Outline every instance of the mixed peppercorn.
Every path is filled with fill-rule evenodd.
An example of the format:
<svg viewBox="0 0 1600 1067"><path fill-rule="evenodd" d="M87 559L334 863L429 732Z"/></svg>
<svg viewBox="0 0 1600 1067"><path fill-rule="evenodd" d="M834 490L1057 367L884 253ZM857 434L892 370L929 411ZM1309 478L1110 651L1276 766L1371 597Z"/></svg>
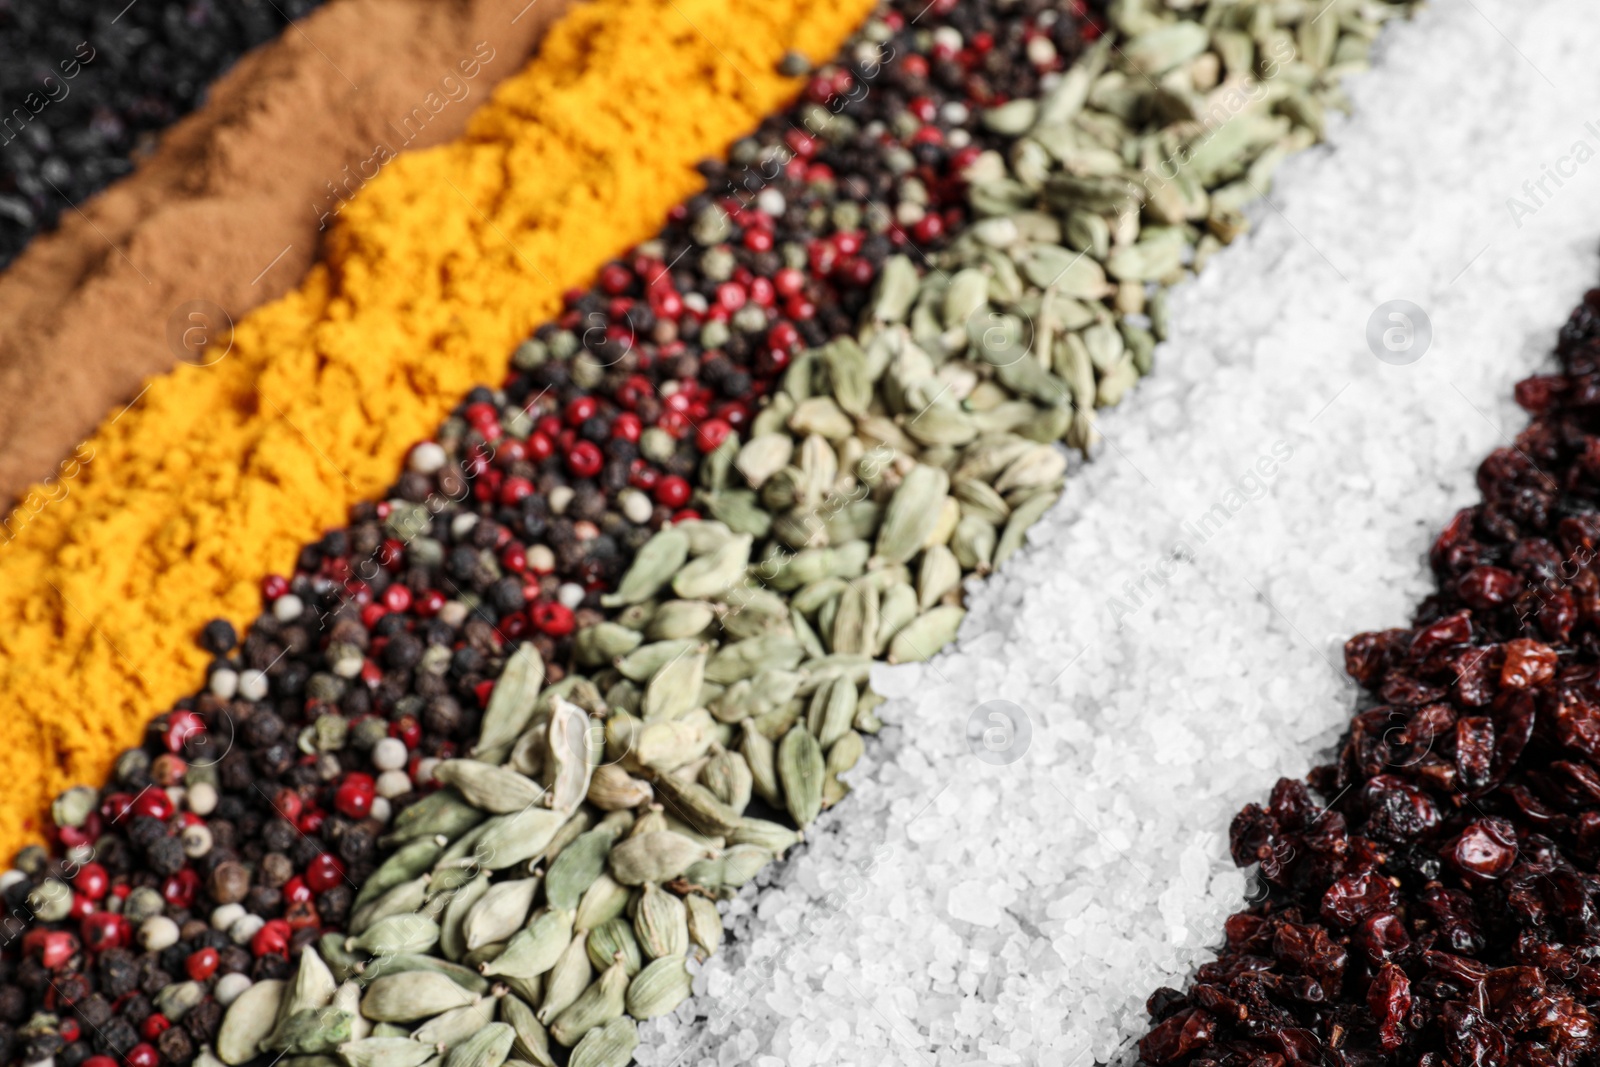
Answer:
<svg viewBox="0 0 1600 1067"><path fill-rule="evenodd" d="M8 916L0 965L0 1061L73 1067L185 1065L215 1036L224 1008L255 980L289 976L297 949L347 921L355 890L373 872L386 822L433 788L432 767L467 749L508 652L531 640L557 680L576 628L600 620L599 595L613 587L641 545L664 524L697 514L692 484L703 457L742 433L796 352L852 330L884 260L897 250L933 250L967 222L962 169L990 142L978 110L1040 91L1042 77L1060 71L1095 25L1034 0L1008 5L889 3L834 63L810 73L801 100L704 169L709 191L676 209L660 236L606 267L591 290L569 294L563 314L520 347L501 389L475 388L433 439L416 445L387 499L353 508L348 525L303 548L293 574L262 582L263 610L242 639L225 621L207 625L200 641L214 657L204 689L152 723L143 746L123 754L106 789L72 789L54 805L53 849L27 848L0 880Z"/></svg>
<svg viewBox="0 0 1600 1067"><path fill-rule="evenodd" d="M1246 806L1230 828L1234 861L1259 867L1264 899L1226 921L1226 944L1215 961L1201 967L1188 993L1162 988L1149 999L1153 1028L1140 1044L1141 1060L1150 1065L1338 1064L1565 1065L1591 1058L1600 993L1597 859L1600 848L1600 570L1600 490L1594 392L1600 377L1600 290L1593 290L1562 330L1558 350L1563 372L1521 381L1515 398L1534 418L1512 446L1495 451L1477 470L1482 502L1457 514L1438 537L1429 556L1439 590L1422 603L1411 627L1358 635L1345 645L1346 671L1370 693L1370 705L1354 717L1335 763L1315 769L1305 781L1279 780L1267 805Z"/></svg>

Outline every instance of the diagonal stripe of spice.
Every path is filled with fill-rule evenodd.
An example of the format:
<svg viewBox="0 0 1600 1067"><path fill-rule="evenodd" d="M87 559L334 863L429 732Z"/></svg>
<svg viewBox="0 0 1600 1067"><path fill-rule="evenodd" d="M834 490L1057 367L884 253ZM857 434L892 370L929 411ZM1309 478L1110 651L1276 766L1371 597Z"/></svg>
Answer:
<svg viewBox="0 0 1600 1067"><path fill-rule="evenodd" d="M1334 762L1274 786L1268 804L1246 806L1229 828L1233 859L1259 873L1252 906L1226 920L1226 945L1186 992L1163 987L1148 999L1153 1026L1138 1046L1144 1064L1244 1064L1264 1055L1297 1062L1517 1062L1576 1063L1593 1049L1600 976L1594 965L1593 874L1600 844L1599 681L1595 663L1600 584L1594 565L1600 525L1591 460L1595 439L1588 390L1600 368L1600 290L1591 290L1559 334L1560 371L1520 381L1515 398L1534 418L1511 445L1491 453L1477 470L1481 502L1454 515L1429 552L1438 590L1419 605L1411 626L1357 635L1345 645L1345 671L1367 691L1367 706L1352 719Z"/></svg>

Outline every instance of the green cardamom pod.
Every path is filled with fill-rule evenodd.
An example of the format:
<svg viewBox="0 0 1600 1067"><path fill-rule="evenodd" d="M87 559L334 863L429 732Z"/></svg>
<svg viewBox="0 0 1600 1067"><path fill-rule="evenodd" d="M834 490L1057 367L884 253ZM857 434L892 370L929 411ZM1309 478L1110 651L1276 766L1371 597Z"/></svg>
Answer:
<svg viewBox="0 0 1600 1067"><path fill-rule="evenodd" d="M474 855L479 865L490 870L502 870L537 856L549 845L569 817L569 813L559 809L548 809L533 807L510 814L491 817L490 827L479 841Z"/></svg>
<svg viewBox="0 0 1600 1067"><path fill-rule="evenodd" d="M425 971L410 971L379 977L369 984L361 1004L362 1013L370 1020L382 1022L408 1022L429 1017L473 1002L477 998L446 975Z"/></svg>
<svg viewBox="0 0 1600 1067"><path fill-rule="evenodd" d="M573 639L573 652L575 660L582 666L593 668L608 666L612 661L634 651L644 640L644 634L616 622L606 621L580 630Z"/></svg>
<svg viewBox="0 0 1600 1067"><path fill-rule="evenodd" d="M816 690L811 699L807 717L807 728L816 738L819 745L825 750L850 729L854 717L857 700L856 686L848 679L840 678Z"/></svg>
<svg viewBox="0 0 1600 1067"><path fill-rule="evenodd" d="M500 1067L506 1061L516 1036L512 1026L496 1022L482 1029L463 1042L451 1048L445 1056L444 1067Z"/></svg>
<svg viewBox="0 0 1600 1067"><path fill-rule="evenodd" d="M713 901L697 894L691 894L685 900L687 911L687 921L690 938L697 951L697 958L703 960L715 954L720 946L723 934L722 919Z"/></svg>
<svg viewBox="0 0 1600 1067"><path fill-rule="evenodd" d="M432 867L447 843L445 839L437 836L410 842L396 850L363 884L352 905L352 910L357 910L396 886L420 876Z"/></svg>
<svg viewBox="0 0 1600 1067"><path fill-rule="evenodd" d="M753 538L748 534L742 534L732 539L712 552L691 561L678 571L672 582L672 589L681 599L708 599L722 594L742 578L749 564Z"/></svg>
<svg viewBox="0 0 1600 1067"><path fill-rule="evenodd" d="M508 658L485 709L479 736L472 753L480 756L511 745L522 734L533 715L545 676L545 666L536 648L531 642L522 645Z"/></svg>
<svg viewBox="0 0 1600 1067"><path fill-rule="evenodd" d="M782 634L770 633L725 645L712 655L705 668L705 680L726 686L753 676L765 669L792 670L801 662L804 652L799 643L791 637Z"/></svg>
<svg viewBox="0 0 1600 1067"><path fill-rule="evenodd" d="M405 1037L370 1037L365 1039L348 1042L340 1046L338 1051L349 1067L420 1067L436 1054L437 1049Z"/></svg>
<svg viewBox="0 0 1600 1067"><path fill-rule="evenodd" d="M629 1016L642 1021L670 1013L689 997L692 991L692 976L688 974L683 954L658 957L629 983L625 1004Z"/></svg>
<svg viewBox="0 0 1600 1067"><path fill-rule="evenodd" d="M978 515L968 514L962 518L951 539L950 547L957 561L965 571L976 571L982 575L989 571L994 557L997 538L995 527Z"/></svg>
<svg viewBox="0 0 1600 1067"><path fill-rule="evenodd" d="M1040 519L1054 504L1059 497L1059 493L1048 493L1033 497L1016 507L994 551L994 563L997 567L1022 546L1027 529Z"/></svg>
<svg viewBox="0 0 1600 1067"><path fill-rule="evenodd" d="M729 844L752 844L764 848L780 859L787 849L803 841L804 833L768 820L745 817L728 837Z"/></svg>
<svg viewBox="0 0 1600 1067"><path fill-rule="evenodd" d="M501 954L492 961L480 965L479 969L482 974L491 976L504 975L530 979L545 973L553 967L573 938L573 911L559 908L546 908L539 911L526 927L512 936Z"/></svg>
<svg viewBox="0 0 1600 1067"><path fill-rule="evenodd" d="M702 600L673 600L662 604L652 619L647 631L652 640L672 640L694 638L706 631L716 620L718 612L712 604Z"/></svg>
<svg viewBox="0 0 1600 1067"><path fill-rule="evenodd" d="M463 927L466 947L469 951L488 944L505 940L522 927L527 918L540 883L540 878L531 877L493 884L466 916Z"/></svg>
<svg viewBox="0 0 1600 1067"><path fill-rule="evenodd" d="M612 850L609 861L613 878L622 885L638 886L648 882L667 882L678 876L694 861L705 856L707 851L702 845L680 834L663 830L632 836L621 842ZM819 786L820 782L820 757L819 753Z"/></svg>
<svg viewBox="0 0 1600 1067"><path fill-rule="evenodd" d="M568 945L544 981L544 998L539 1005L538 1021L547 1026L589 987L589 982L594 976L594 967L589 962L589 937L573 937L573 944Z"/></svg>
<svg viewBox="0 0 1600 1067"><path fill-rule="evenodd" d="M263 1052L279 1051L309 1055L330 1052L351 1039L352 1013L328 1006L297 1011L275 1029L273 1034L262 1042L261 1048Z"/></svg>
<svg viewBox="0 0 1600 1067"><path fill-rule="evenodd" d="M442 836L448 840L453 840L484 820L485 814L469 803L452 789L441 789L411 805L394 818L392 831L379 841L385 849L423 838Z"/></svg>
<svg viewBox="0 0 1600 1067"><path fill-rule="evenodd" d="M633 921L633 928L639 947L647 957L657 960L668 956L680 957L687 953L689 946L686 906L680 898L662 890L653 883L646 883L639 898Z"/></svg>
<svg viewBox="0 0 1600 1067"><path fill-rule="evenodd" d="M591 930L608 920L624 913L629 899L629 890L603 872L589 887L578 904L574 920L575 929Z"/></svg>
<svg viewBox="0 0 1600 1067"><path fill-rule="evenodd" d="M741 735L740 750L751 772L754 792L770 805L779 807L782 802L782 791L777 772L775 744L747 721Z"/></svg>
<svg viewBox="0 0 1600 1067"><path fill-rule="evenodd" d="M724 836L738 825L742 814L723 802L705 786L670 775L663 775L656 780L656 789L665 809L672 815L680 819L697 833L706 836Z"/></svg>
<svg viewBox="0 0 1600 1067"><path fill-rule="evenodd" d="M920 464L909 471L886 508L873 553L881 560L891 563L907 563L921 548L937 521L942 502L949 489L949 476L944 470Z"/></svg>
<svg viewBox="0 0 1600 1067"><path fill-rule="evenodd" d="M965 608L945 605L933 608L905 626L890 644L888 660L891 664L926 661L954 640L965 614Z"/></svg>
<svg viewBox="0 0 1600 1067"><path fill-rule="evenodd" d="M549 1024L549 1035L562 1046L571 1047L579 1042L590 1030L604 1025L623 1014L625 1006L625 993L629 977L621 960L611 965Z"/></svg>
<svg viewBox="0 0 1600 1067"><path fill-rule="evenodd" d="M824 807L831 807L848 794L850 787L839 780L839 776L853 768L864 753L864 742L861 736L853 730L848 730L828 749L825 766Z"/></svg>
<svg viewBox="0 0 1600 1067"><path fill-rule="evenodd" d="M586 948L591 963L596 970L604 970L614 961L621 961L630 977L638 972L642 965L641 949L628 922L619 917L607 920L588 933L586 940Z"/></svg>
<svg viewBox="0 0 1600 1067"><path fill-rule="evenodd" d="M919 614L920 609L916 590L910 583L894 585L883 593L880 601L878 633L876 643L870 651L875 657L881 655L897 632ZM934 549L930 548L924 552L924 557ZM939 549L944 546L932 546Z"/></svg>
<svg viewBox="0 0 1600 1067"><path fill-rule="evenodd" d="M347 941L346 949L362 951L377 956L429 952L439 941L440 925L420 914L410 913L390 916L371 924L360 936ZM302 953L302 972L305 968L304 957L314 953Z"/></svg>
<svg viewBox="0 0 1600 1067"><path fill-rule="evenodd" d="M630 815L626 819L609 817L596 828L581 835L552 862L545 876L546 899L553 908L575 911L583 894L603 872L611 847L631 826L633 821Z"/></svg>
<svg viewBox="0 0 1600 1067"><path fill-rule="evenodd" d="M733 888L742 887L773 861L773 854L760 846L749 844L730 845L720 856L722 885Z"/></svg>
<svg viewBox="0 0 1600 1067"><path fill-rule="evenodd" d="M576 1045L568 1061L568 1067L627 1067L640 1041L634 1020L627 1016L619 1016L602 1025L591 1029Z"/></svg>
<svg viewBox="0 0 1600 1067"><path fill-rule="evenodd" d="M672 660L655 673L646 688L642 708L644 721L649 722L678 719L694 709L705 677L706 653L702 648Z"/></svg>
<svg viewBox="0 0 1600 1067"><path fill-rule="evenodd" d="M640 548L635 557L635 561L618 584L616 592L602 596L602 605L609 608L641 603L654 597L684 565L689 553L689 541L686 535L669 526L658 532Z"/></svg>
<svg viewBox="0 0 1600 1067"><path fill-rule="evenodd" d="M468 759L447 759L435 766L434 775L438 780L457 789L469 803L491 814L505 814L517 811L539 802L546 792L540 785L512 769Z"/></svg>
<svg viewBox="0 0 1600 1067"><path fill-rule="evenodd" d="M466 916L488 891L491 883L489 874L485 872L479 874L470 882L459 890L446 907L440 926L440 949L448 959L459 961L468 951L464 929Z"/></svg>
<svg viewBox="0 0 1600 1067"><path fill-rule="evenodd" d="M502 996L487 996L467 1005L444 1012L430 1019L412 1032L411 1039L430 1047L451 1048L467 1040L473 1035L494 1022Z"/></svg>
<svg viewBox="0 0 1600 1067"><path fill-rule="evenodd" d="M490 984L475 971L456 963L429 955L403 953L376 957L362 966L360 979L364 984L388 974L424 970L445 975L469 992L480 995L489 992Z"/></svg>
<svg viewBox="0 0 1600 1067"><path fill-rule="evenodd" d="M512 1055L523 1061L539 1067L557 1067L549 1052L548 1036L544 1027L537 1019L534 1011L527 1002L516 996L506 996L501 1003L501 1014L514 1031L515 1037L512 1048Z"/></svg>
<svg viewBox="0 0 1600 1067"><path fill-rule="evenodd" d="M269 979L254 982L229 1007L223 1019L216 1041L216 1056L231 1067L239 1067L255 1059L260 1054L260 1044L274 1031L279 1008L286 996L287 982Z"/></svg>
<svg viewBox="0 0 1600 1067"><path fill-rule="evenodd" d="M823 753L815 737L802 726L797 725L787 733L778 747L776 764L786 809L797 825L802 828L810 824L820 812L824 769Z"/></svg>
<svg viewBox="0 0 1600 1067"><path fill-rule="evenodd" d="M653 790L648 781L629 775L626 770L612 762L595 768L591 778L587 800L602 811L617 812L632 809L650 803L653 798Z"/></svg>
<svg viewBox="0 0 1600 1067"><path fill-rule="evenodd" d="M653 642L643 645L616 662L615 667L624 677L636 683L644 684L668 663L692 652L700 643L691 639L682 639Z"/></svg>
<svg viewBox="0 0 1600 1067"><path fill-rule="evenodd" d="M742 815L750 801L753 788L753 776L746 760L740 753L717 747L701 772L701 781L714 797L734 813Z"/></svg>

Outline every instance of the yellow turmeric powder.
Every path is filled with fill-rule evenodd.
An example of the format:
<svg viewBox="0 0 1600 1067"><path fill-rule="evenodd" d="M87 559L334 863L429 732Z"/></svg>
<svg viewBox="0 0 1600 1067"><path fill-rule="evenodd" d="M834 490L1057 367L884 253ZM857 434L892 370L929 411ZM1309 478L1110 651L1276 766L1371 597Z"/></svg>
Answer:
<svg viewBox="0 0 1600 1067"><path fill-rule="evenodd" d="M500 381L514 343L559 310L561 292L589 280L603 262L653 233L670 207L703 185L692 164L725 148L793 94L798 83L775 72L786 49L826 59L867 14L873 0L596 0L565 15L527 69L501 85L459 142L396 158L344 210L320 264L297 291L240 321L228 356L210 367L186 366L152 380L140 400L103 424L53 490L56 500L17 509L0 535L0 741L0 848L7 854L38 834L47 801L69 784L102 780L118 750L136 742L145 721L200 684L207 657L193 641L203 622L219 615L244 624L259 606L258 578L290 567L301 544L343 520L351 503L379 492L391 481L409 444L425 436L472 384Z"/></svg>

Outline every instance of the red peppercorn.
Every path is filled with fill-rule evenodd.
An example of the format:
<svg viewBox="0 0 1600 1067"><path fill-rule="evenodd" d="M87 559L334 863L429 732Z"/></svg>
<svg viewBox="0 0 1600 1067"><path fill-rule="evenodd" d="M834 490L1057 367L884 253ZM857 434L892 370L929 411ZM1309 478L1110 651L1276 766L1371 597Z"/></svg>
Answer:
<svg viewBox="0 0 1600 1067"><path fill-rule="evenodd" d="M535 486L530 479L520 476L512 476L504 480L500 487L498 494L500 504L504 506L515 506L535 492Z"/></svg>
<svg viewBox="0 0 1600 1067"><path fill-rule="evenodd" d="M669 475L662 478L655 490L654 496L658 503L669 508L680 508L688 502L691 494L691 489L688 482L680 476Z"/></svg>
<svg viewBox="0 0 1600 1067"><path fill-rule="evenodd" d="M612 421L611 432L612 438L637 443L642 433L642 423L638 416L631 412L622 412Z"/></svg>
<svg viewBox="0 0 1600 1067"><path fill-rule="evenodd" d="M358 819L365 818L370 812L375 793L374 781L371 776L362 772L352 771L346 774L335 791L334 807L341 813L351 818Z"/></svg>
<svg viewBox="0 0 1600 1067"><path fill-rule="evenodd" d="M251 950L258 957L269 955L278 955L287 957L289 940L292 933L288 923L281 919L272 919L265 923L262 927L251 939Z"/></svg>
<svg viewBox="0 0 1600 1067"><path fill-rule="evenodd" d="M54 970L66 966L79 949L78 939L69 932L58 930L43 931L39 943L39 954L42 965L48 970Z"/></svg>
<svg viewBox="0 0 1600 1067"><path fill-rule="evenodd" d="M528 612L530 620L541 633L551 637L563 637L571 633L576 625L572 611L563 604L555 601L545 601L532 606Z"/></svg>
<svg viewBox="0 0 1600 1067"><path fill-rule="evenodd" d="M156 1012L146 1017L140 1028L141 1036L148 1041L154 1041L171 1026L170 1022L162 1013Z"/></svg>
<svg viewBox="0 0 1600 1067"><path fill-rule="evenodd" d="M103 866L95 862L88 862L79 868L73 882L74 889L86 898L95 901L103 899L109 888L109 874Z"/></svg>
<svg viewBox="0 0 1600 1067"><path fill-rule="evenodd" d="M626 292L632 282L632 275L626 267L619 263L609 263L600 272L600 286L609 294L616 295Z"/></svg>
<svg viewBox="0 0 1600 1067"><path fill-rule="evenodd" d="M731 425L720 419L708 419L698 425L695 437L696 447L703 453L712 452L728 438L732 431Z"/></svg>
<svg viewBox="0 0 1600 1067"><path fill-rule="evenodd" d="M199 892L200 880L197 872L185 866L163 881L161 890L164 900L173 907L179 909L187 909L192 906Z"/></svg>
<svg viewBox="0 0 1600 1067"><path fill-rule="evenodd" d="M799 270L791 267L784 267L777 272L773 280L776 291L784 297L791 297L799 293L803 290L805 282L804 274Z"/></svg>
<svg viewBox="0 0 1600 1067"><path fill-rule="evenodd" d="M573 398L566 406L564 412L565 420L569 425L577 426L588 419L594 417L598 410L598 402L591 396L584 395Z"/></svg>
<svg viewBox="0 0 1600 1067"><path fill-rule="evenodd" d="M282 787L275 792L272 799L273 806L282 817L291 822L296 821L303 809L303 800L299 793L289 787Z"/></svg>
<svg viewBox="0 0 1600 1067"><path fill-rule="evenodd" d="M937 213L929 212L913 226L911 236L918 244L931 242L944 234L943 220Z"/></svg>
<svg viewBox="0 0 1600 1067"><path fill-rule="evenodd" d="M75 920L82 920L95 911L95 902L80 894L72 894L68 917Z"/></svg>
<svg viewBox="0 0 1600 1067"><path fill-rule="evenodd" d="M789 299L785 306L784 314L789 318L799 321L808 321L816 315L816 305L802 296Z"/></svg>
<svg viewBox="0 0 1600 1067"><path fill-rule="evenodd" d="M261 589L263 600L270 604L289 592L289 584L287 579L281 575L271 574L262 580Z"/></svg>
<svg viewBox="0 0 1600 1067"><path fill-rule="evenodd" d="M94 1055L84 1061L81 1067L118 1067L117 1061L110 1056L106 1055Z"/></svg>
<svg viewBox="0 0 1600 1067"><path fill-rule="evenodd" d="M363 626L370 631L388 613L388 609L381 603L369 603L361 607L360 616Z"/></svg>
<svg viewBox="0 0 1600 1067"><path fill-rule="evenodd" d="M716 300L719 305L730 312L737 311L743 307L748 299L748 295L745 288L736 282L728 281L718 285L716 291Z"/></svg>
<svg viewBox="0 0 1600 1067"><path fill-rule="evenodd" d="M337 857L328 853L321 853L308 864L303 883L314 893L323 893L339 884L344 876L344 869Z"/></svg>
<svg viewBox="0 0 1600 1067"><path fill-rule="evenodd" d="M414 613L423 618L432 618L442 609L447 601L444 595L439 590L427 590L415 598L413 607Z"/></svg>
<svg viewBox="0 0 1600 1067"><path fill-rule="evenodd" d="M327 814L319 809L312 809L303 813L295 824L302 834L313 836L319 832Z"/></svg>
<svg viewBox="0 0 1600 1067"><path fill-rule="evenodd" d="M154 818L164 821L172 816L176 808L171 798L163 788L149 787L135 797L131 806L133 814Z"/></svg>
<svg viewBox="0 0 1600 1067"><path fill-rule="evenodd" d="M206 947L190 954L185 961L185 969L191 979L198 982L203 982L214 974L219 965L219 954L215 948Z"/></svg>
<svg viewBox="0 0 1600 1067"><path fill-rule="evenodd" d="M592 478L599 474L604 462L603 455L597 445L590 441L584 440L575 442L567 455L567 466L574 475L581 478Z"/></svg>
<svg viewBox="0 0 1600 1067"><path fill-rule="evenodd" d="M59 1024L58 1031L64 1041L69 1043L77 1041L81 1036L81 1028L77 1020L69 1017L65 1019Z"/></svg>
<svg viewBox="0 0 1600 1067"><path fill-rule="evenodd" d="M126 1067L159 1067L160 1061L159 1055L153 1046L145 1042L140 1042L132 1047L125 1055Z"/></svg>
<svg viewBox="0 0 1600 1067"><path fill-rule="evenodd" d="M204 734L205 730L204 724L199 715L191 711L175 710L168 715L162 735L164 745L170 753L176 754L182 751L185 743L191 736Z"/></svg>
<svg viewBox="0 0 1600 1067"><path fill-rule="evenodd" d="M774 245L774 238L772 233L768 230L754 226L744 231L743 240L745 247L751 251L760 253L770 251Z"/></svg>
<svg viewBox="0 0 1600 1067"><path fill-rule="evenodd" d="M383 604L390 613L400 614L406 612L411 606L413 598L410 589L398 581L385 588L381 598Z"/></svg>
<svg viewBox="0 0 1600 1067"><path fill-rule="evenodd" d="M400 739L408 749L414 750L420 745L422 738L422 730L419 721L413 715L403 715L398 719L392 722L389 730L390 736Z"/></svg>

